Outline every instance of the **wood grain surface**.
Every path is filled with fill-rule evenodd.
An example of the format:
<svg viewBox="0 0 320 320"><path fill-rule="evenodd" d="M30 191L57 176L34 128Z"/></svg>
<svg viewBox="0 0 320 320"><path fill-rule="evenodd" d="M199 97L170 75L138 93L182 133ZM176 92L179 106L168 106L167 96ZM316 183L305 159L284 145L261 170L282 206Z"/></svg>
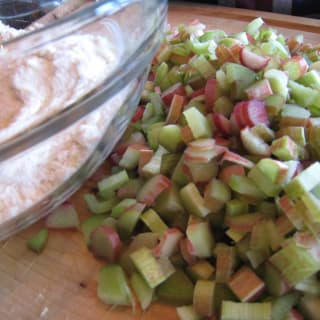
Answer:
<svg viewBox="0 0 320 320"><path fill-rule="evenodd" d="M177 318L174 308L155 303L146 313L141 313L138 309L133 312L127 308L113 308L105 305L96 299L96 283L98 271L102 263L93 258L84 243L81 233L76 231L57 231L51 232L47 247L42 254L37 255L26 249L26 242L43 224L43 220L39 222L9 239L0 243L0 320L34 320L38 319L55 320L81 320L108 319L112 320L159 319L171 320ZM254 11L217 7L194 5L172 4L169 9L168 21L173 25L181 23L188 23L197 18L211 28L218 28L226 30L227 32L238 31L249 21L258 16L262 16L268 24L276 27L287 36L303 33L307 42L316 43L320 42L320 20L315 20ZM89 189L95 184L96 178L107 172L108 168L105 166L100 168L95 177L89 180L83 188L73 196L71 200L76 206L83 220L87 214L82 197L83 192Z"/></svg>

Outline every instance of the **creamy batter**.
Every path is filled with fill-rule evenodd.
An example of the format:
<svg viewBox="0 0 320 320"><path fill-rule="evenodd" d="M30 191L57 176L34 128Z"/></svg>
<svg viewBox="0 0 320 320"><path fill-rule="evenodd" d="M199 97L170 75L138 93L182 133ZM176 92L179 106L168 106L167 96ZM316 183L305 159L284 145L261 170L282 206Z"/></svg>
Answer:
<svg viewBox="0 0 320 320"><path fill-rule="evenodd" d="M7 141L18 134L38 124L67 107L101 83L116 67L118 60L117 50L102 36L90 34L75 34L45 47L38 51L15 61L10 61L10 52L2 52L0 62L0 143ZM81 166L90 154L126 97L128 89L124 89L109 102L71 127L12 159L0 163L0 224L5 221L17 215L38 202L55 189ZM0 39L6 40L21 33L0 23Z"/></svg>

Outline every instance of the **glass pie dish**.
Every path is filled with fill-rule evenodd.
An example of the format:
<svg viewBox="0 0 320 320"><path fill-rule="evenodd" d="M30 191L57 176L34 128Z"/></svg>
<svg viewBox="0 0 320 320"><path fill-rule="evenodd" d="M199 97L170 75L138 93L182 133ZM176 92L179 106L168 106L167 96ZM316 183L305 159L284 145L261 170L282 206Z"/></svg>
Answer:
<svg viewBox="0 0 320 320"><path fill-rule="evenodd" d="M1 82L5 84L1 87L0 110L0 239L4 239L39 219L64 201L81 186L109 154L123 133L136 109L148 72L149 65L160 44L167 14L167 0L119 0L117 1L85 1L81 8L49 24L34 24L25 31L14 31L15 38L3 36L0 54ZM12 31L9 27L2 25L3 30Z"/></svg>

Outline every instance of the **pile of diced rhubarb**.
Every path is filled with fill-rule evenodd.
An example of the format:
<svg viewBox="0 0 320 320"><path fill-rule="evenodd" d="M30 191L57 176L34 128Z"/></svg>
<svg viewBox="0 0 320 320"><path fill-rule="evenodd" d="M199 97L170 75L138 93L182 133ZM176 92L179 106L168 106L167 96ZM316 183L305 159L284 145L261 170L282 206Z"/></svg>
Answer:
<svg viewBox="0 0 320 320"><path fill-rule="evenodd" d="M260 17L247 24L244 31L230 35L220 30L205 30L205 26L198 22L168 30L162 45L153 62L148 80L138 108L126 133L110 157L112 173L98 183L97 194L86 194L85 199L92 216L82 223L82 227L88 246L96 256L109 262L100 271L98 286L98 297L108 304L133 306L137 302L144 311L155 300L176 305L179 318L185 320L208 318L226 320L259 320L320 319L320 162L320 47L304 44L301 35L289 40L265 24Z"/></svg>

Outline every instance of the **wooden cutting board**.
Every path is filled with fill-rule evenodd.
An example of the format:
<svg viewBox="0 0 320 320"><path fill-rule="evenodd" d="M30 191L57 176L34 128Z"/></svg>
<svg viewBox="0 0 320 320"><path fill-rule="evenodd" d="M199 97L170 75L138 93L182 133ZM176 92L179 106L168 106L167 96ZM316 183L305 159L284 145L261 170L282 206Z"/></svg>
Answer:
<svg viewBox="0 0 320 320"><path fill-rule="evenodd" d="M138 310L132 311L125 308L113 308L105 305L96 299L96 280L101 263L92 257L85 246L81 233L74 231L54 231L50 233L50 238L46 249L41 255L37 255L26 249L26 242L43 224L43 220L39 222L6 241L0 243L0 320L32 320L39 319L62 320L83 320L106 319L118 320L151 319L177 319L174 308L162 305L156 304L143 314ZM228 8L193 5L174 4L170 6L168 21L173 25L190 22L197 18L211 28L219 28L229 32L240 31L247 22L258 16L262 16L267 23L277 28L287 36L303 33L305 38L305 42L320 43L320 20L315 20L261 12ZM72 197L72 201L76 206L83 220L86 215L86 210L82 198L82 193L92 187L95 183L95 178L91 178L81 190ZM101 167L100 172L104 172L108 169Z"/></svg>

